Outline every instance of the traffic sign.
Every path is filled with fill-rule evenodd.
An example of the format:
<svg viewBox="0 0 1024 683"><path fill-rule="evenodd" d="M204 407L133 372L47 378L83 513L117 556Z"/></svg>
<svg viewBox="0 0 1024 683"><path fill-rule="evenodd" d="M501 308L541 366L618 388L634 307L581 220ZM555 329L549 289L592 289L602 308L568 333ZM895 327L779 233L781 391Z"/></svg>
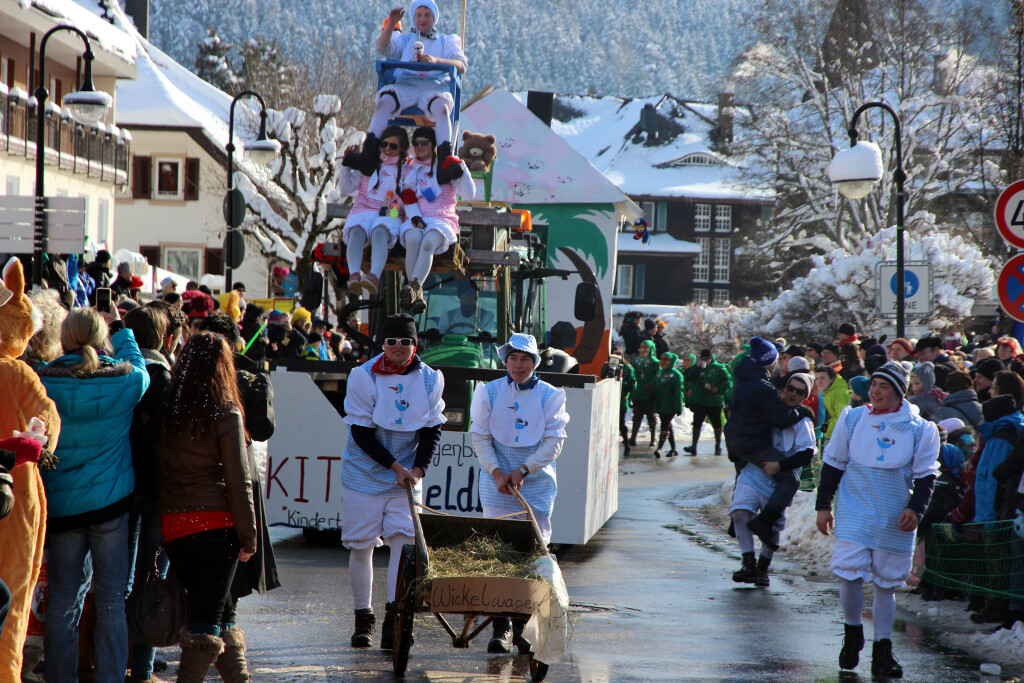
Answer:
<svg viewBox="0 0 1024 683"><path fill-rule="evenodd" d="M910 319L917 319L930 315L933 311L934 303L931 265L926 262L905 263L904 272L904 309L906 317ZM882 317L897 317L898 270L894 262L881 262L876 266L877 312Z"/></svg>
<svg viewBox="0 0 1024 683"><path fill-rule="evenodd" d="M1005 241L1018 248L1024 248L1024 180L1020 180L1013 183L1002 192L999 196L994 209L994 217L999 232Z"/></svg>
<svg viewBox="0 0 1024 683"><path fill-rule="evenodd" d="M231 188L225 195L223 202L223 213L225 221L229 228L236 228L242 225L246 214L246 202L244 194L238 188Z"/></svg>
<svg viewBox="0 0 1024 683"><path fill-rule="evenodd" d="M223 244L224 263L228 268L235 269L239 268L244 260L245 256L245 241L241 231L236 229L227 230Z"/></svg>
<svg viewBox="0 0 1024 683"><path fill-rule="evenodd" d="M1006 314L1018 321L1024 322L1024 254L1011 258L1003 267L998 278L997 293L999 301Z"/></svg>

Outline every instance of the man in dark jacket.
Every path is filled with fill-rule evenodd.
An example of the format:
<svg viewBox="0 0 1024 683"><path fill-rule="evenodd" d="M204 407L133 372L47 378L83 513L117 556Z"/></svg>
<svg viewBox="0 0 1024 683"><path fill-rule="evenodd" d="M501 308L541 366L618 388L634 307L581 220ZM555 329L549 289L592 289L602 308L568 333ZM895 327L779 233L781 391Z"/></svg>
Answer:
<svg viewBox="0 0 1024 683"><path fill-rule="evenodd" d="M639 319L639 314L635 312L628 312L625 316L623 323L620 329L620 334L623 338L624 354L625 359L630 360L639 353L640 335L641 333Z"/></svg>
<svg viewBox="0 0 1024 683"><path fill-rule="evenodd" d="M130 262L120 262L117 267L117 278L109 285L112 291L115 299L120 296L131 297L132 283L133 274Z"/></svg>
<svg viewBox="0 0 1024 683"><path fill-rule="evenodd" d="M748 462L760 466L767 462L780 462L786 455L775 450L772 443L772 428L789 428L810 411L804 407L786 408L770 380L771 372L778 358L778 352L771 343L759 337L750 339L750 354L737 365L734 376L733 399L730 417L724 428L729 457L734 463L738 473ZM763 511L746 525L770 547L774 544L771 529L784 512L786 505L775 504L787 497L791 500L799 486L799 475L792 477L788 471L775 474L776 488Z"/></svg>
<svg viewBox="0 0 1024 683"><path fill-rule="evenodd" d="M110 287L111 275L109 268L111 260L109 252L105 250L99 250L94 261L90 263L86 267L86 273L94 280L96 288L102 288ZM95 305L95 287L89 296L91 305Z"/></svg>
<svg viewBox="0 0 1024 683"><path fill-rule="evenodd" d="M931 362L935 367L935 386L946 392L946 378L950 373L958 371L959 367L945 351L940 337L934 336L921 338L915 346L916 362Z"/></svg>

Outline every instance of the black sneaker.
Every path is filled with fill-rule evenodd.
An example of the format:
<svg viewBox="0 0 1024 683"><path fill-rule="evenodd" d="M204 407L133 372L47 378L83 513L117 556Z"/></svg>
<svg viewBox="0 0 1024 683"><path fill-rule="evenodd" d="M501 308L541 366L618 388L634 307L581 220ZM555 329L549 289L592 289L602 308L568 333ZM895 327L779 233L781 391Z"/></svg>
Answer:
<svg viewBox="0 0 1024 683"><path fill-rule="evenodd" d="M688 446L683 447L683 451L691 455L696 455L696 453L697 447L695 443L694 445Z"/></svg>

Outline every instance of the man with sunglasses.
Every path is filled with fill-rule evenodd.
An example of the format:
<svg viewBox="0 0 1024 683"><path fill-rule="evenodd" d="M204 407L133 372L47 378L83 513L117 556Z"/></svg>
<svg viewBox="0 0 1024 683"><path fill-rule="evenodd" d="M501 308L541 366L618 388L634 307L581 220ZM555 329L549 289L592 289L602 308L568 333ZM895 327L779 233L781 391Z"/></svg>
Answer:
<svg viewBox="0 0 1024 683"><path fill-rule="evenodd" d="M349 426L349 437L341 470L343 527L342 542L350 550L349 568L355 612L355 628L351 640L352 647L372 647L375 618L372 608L373 550L385 541L390 547L385 618L381 631L381 649L391 649L395 610L394 605L398 564L403 546L414 543L413 521L404 489L412 487L417 500L421 499L420 481L439 445L444 406L442 398L444 383L441 373L423 364L416 355L417 331L414 319L406 313L387 317L383 330L384 351L352 371L349 377L345 403L345 421Z"/></svg>
<svg viewBox="0 0 1024 683"><path fill-rule="evenodd" d="M800 470L811 462L815 447L815 436L812 418L805 416L795 424L786 428L773 430L773 447L786 456L780 462L767 462L761 465L747 463L737 478L729 511L734 524L735 533L742 555L742 567L732 575L735 582L766 586L770 585L768 570L785 524L784 510L791 504L794 494L788 494L788 500L773 503L772 499L778 487L776 476L784 472L799 479ZM754 536L748 525L753 518L773 504L781 506L780 514L771 527L771 544L762 541L760 556L755 565ZM789 409L796 409L809 395L815 381L808 373L793 373L789 378L783 392L783 404Z"/></svg>

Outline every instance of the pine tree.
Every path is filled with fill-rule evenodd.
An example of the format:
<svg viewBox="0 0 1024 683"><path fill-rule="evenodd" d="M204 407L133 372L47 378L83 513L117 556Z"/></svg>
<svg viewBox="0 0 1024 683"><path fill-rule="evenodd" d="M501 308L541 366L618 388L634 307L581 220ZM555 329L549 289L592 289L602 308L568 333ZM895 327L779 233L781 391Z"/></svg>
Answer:
<svg viewBox="0 0 1024 683"><path fill-rule="evenodd" d="M198 53L195 63L196 74L219 89L231 94L236 93L239 88L240 80L233 70L230 61L230 54L235 44L222 41L215 27L209 27L207 37L197 44Z"/></svg>

